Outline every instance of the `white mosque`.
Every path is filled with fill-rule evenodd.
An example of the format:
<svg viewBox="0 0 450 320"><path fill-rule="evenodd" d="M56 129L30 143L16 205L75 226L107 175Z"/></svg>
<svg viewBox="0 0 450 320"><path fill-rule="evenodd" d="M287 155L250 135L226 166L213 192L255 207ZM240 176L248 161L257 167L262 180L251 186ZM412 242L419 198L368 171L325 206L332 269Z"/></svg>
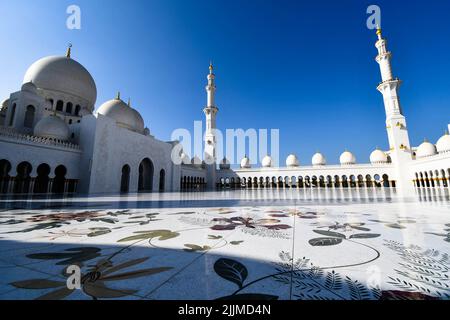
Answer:
<svg viewBox="0 0 450 320"><path fill-rule="evenodd" d="M426 141L417 147L411 146L405 117L403 113L398 94L401 81L393 76L391 65L391 54L387 49L387 43L379 28L376 46L378 53L376 60L380 67L382 80L377 88L383 96L386 115L386 124L389 146L387 150L376 149L370 155L370 163L357 164L355 157L350 151L344 151L340 157L340 165L328 165L324 154L318 153L313 155L311 165L302 166L295 154L287 156L285 167L273 167L271 156L265 156L260 167L252 168L250 158L243 158L239 169L232 169L228 161L216 159L216 141L214 133L218 111L215 102L215 77L212 66L208 75L207 94L207 104L203 111L206 117L205 150L204 159L214 159L214 165L208 165L197 157L191 159L183 153L181 164L175 164L171 159L172 150L180 143L161 141L152 136L139 112L121 99L120 94L113 99L104 103L95 111L97 92L95 81L87 70L71 57L71 47L65 56L52 56L43 58L34 63L26 72L21 90L13 93L0 105L0 194L93 194L149 192L155 191L210 190L226 188L328 188L332 189L355 188L394 188L400 192L420 188L450 188L450 136L448 132L438 140L436 144Z"/></svg>

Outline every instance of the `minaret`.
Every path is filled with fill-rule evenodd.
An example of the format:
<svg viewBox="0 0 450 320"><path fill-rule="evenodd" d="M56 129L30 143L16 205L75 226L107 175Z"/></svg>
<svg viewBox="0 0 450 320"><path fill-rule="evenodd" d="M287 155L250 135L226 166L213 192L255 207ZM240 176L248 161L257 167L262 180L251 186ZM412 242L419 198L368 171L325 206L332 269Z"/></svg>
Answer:
<svg viewBox="0 0 450 320"><path fill-rule="evenodd" d="M386 124L390 148L390 151L398 156L406 153L406 158L411 159L411 154L410 143L405 118L403 114L399 98L399 89L402 81L393 77L391 63L392 53L387 50L387 41L382 36L381 29L377 29L378 41L375 43L378 50L378 54L376 60L380 66L382 81L377 88L383 95L386 115Z"/></svg>
<svg viewBox="0 0 450 320"><path fill-rule="evenodd" d="M207 181L207 187L212 190L215 186L216 167L217 158L216 149L216 143L217 143L215 134L216 126L216 117L218 110L215 104L215 93L216 89L215 82L215 76L213 72L213 66L211 62L209 68L209 73L207 77L208 83L206 87L207 97L207 104L203 111L205 115L206 119L206 130L204 138L205 146L204 155L204 159L207 165L208 174Z"/></svg>
<svg viewBox="0 0 450 320"><path fill-rule="evenodd" d="M375 46L378 50L378 54L376 60L380 67L382 81L376 89L382 93L384 102L386 117L386 125L388 136L390 150L389 154L393 163L397 168L398 176L397 181L401 184L409 184L408 173L405 168L404 164L412 159L412 155L408 132L405 117L403 113L399 98L399 89L402 81L397 78L394 78L391 63L392 53L387 50L387 40L383 38L382 31L379 27L376 32L378 39ZM406 185L400 187L406 189Z"/></svg>

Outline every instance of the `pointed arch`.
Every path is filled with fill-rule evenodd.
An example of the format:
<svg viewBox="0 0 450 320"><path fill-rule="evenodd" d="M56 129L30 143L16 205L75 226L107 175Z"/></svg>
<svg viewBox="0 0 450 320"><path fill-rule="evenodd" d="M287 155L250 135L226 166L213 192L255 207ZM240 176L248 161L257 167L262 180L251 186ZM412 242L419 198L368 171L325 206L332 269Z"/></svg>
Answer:
<svg viewBox="0 0 450 320"><path fill-rule="evenodd" d="M139 192L151 192L153 189L153 181L154 169L153 162L148 158L144 158L146 159L142 160L139 166L139 170L138 189Z"/></svg>

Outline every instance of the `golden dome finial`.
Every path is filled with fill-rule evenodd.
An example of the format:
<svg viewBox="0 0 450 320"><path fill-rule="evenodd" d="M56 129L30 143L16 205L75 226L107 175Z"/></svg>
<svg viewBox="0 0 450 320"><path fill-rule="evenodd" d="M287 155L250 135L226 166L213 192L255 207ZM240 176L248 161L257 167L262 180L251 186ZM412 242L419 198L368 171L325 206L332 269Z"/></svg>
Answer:
<svg viewBox="0 0 450 320"><path fill-rule="evenodd" d="M71 58L71 52L72 44L70 43L69 42L67 50L66 55L67 58Z"/></svg>
<svg viewBox="0 0 450 320"><path fill-rule="evenodd" d="M121 95L120 91L118 91L116 96L116 100L120 100L121 99Z"/></svg>
<svg viewBox="0 0 450 320"><path fill-rule="evenodd" d="M382 30L380 26L381 25L377 25L376 29L376 33L379 39L383 38L382 37Z"/></svg>
<svg viewBox="0 0 450 320"><path fill-rule="evenodd" d="M210 74L214 73L213 72L214 67L213 66L212 61L210 61L209 68Z"/></svg>

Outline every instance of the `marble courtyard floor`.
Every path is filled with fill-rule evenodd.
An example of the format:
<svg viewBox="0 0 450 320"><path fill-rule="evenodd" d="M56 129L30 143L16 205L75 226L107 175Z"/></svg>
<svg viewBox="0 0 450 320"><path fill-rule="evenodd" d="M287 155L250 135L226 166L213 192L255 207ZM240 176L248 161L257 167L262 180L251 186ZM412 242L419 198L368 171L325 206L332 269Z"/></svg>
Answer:
<svg viewBox="0 0 450 320"><path fill-rule="evenodd" d="M448 192L427 193L413 199L402 200L384 189L373 194L366 191L330 192L294 190L283 191L267 190L228 191L212 193L154 194L63 199L0 199L0 299L167 299L171 300L218 299L336 299L340 300L383 299L450 299L450 204ZM66 269L75 265L81 267L81 289L69 290L66 285Z"/></svg>

